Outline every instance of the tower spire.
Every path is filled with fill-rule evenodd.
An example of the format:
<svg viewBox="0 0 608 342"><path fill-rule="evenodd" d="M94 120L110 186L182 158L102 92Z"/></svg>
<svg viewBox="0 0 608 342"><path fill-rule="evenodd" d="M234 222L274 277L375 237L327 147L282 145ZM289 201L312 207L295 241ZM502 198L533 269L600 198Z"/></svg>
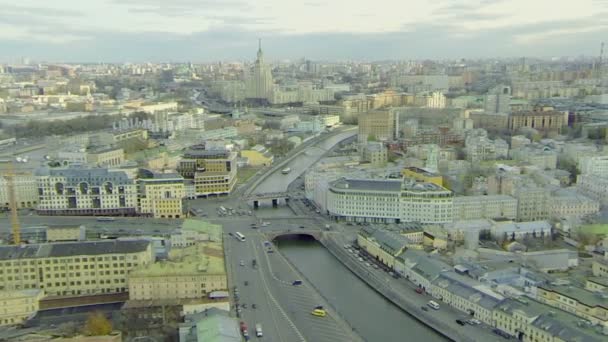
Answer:
<svg viewBox="0 0 608 342"><path fill-rule="evenodd" d="M257 50L261 51L261 38L259 38L258 41L259 49Z"/></svg>

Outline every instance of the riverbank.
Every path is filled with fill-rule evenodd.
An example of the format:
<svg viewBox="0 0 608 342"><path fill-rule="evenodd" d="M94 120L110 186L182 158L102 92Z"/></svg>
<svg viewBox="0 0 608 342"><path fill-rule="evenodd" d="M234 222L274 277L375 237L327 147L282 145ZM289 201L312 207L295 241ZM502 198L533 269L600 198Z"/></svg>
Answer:
<svg viewBox="0 0 608 342"><path fill-rule="evenodd" d="M323 237L319 241L332 255L355 275L378 293L415 319L449 340L454 341L474 342L479 338L465 335L460 331L449 326L445 323L433 317L434 313L430 311L423 311L420 304L408 299L404 294L394 290L388 281L383 281L375 276L363 265L352 260L352 258L344 249L340 244L328 237Z"/></svg>

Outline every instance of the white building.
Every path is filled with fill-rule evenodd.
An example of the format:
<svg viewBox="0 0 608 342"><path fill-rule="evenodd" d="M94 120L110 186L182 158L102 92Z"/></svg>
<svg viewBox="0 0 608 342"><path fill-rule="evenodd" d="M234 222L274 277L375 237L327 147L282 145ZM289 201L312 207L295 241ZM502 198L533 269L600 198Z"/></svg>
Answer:
<svg viewBox="0 0 608 342"><path fill-rule="evenodd" d="M31 174L17 174L13 177L14 191L18 208L35 208L38 202L38 187L36 178ZM6 177L0 176L0 208L4 208L8 209L10 205L9 198L9 184Z"/></svg>
<svg viewBox="0 0 608 342"><path fill-rule="evenodd" d="M600 202L598 201L573 191L568 191L565 189L560 189L552 194L551 198L548 202L549 217L558 219L565 218L577 218L598 213L600 209Z"/></svg>
<svg viewBox="0 0 608 342"><path fill-rule="evenodd" d="M260 43L256 60L249 76L246 80L246 98L261 99L269 101L272 99L273 85L273 79L270 67L265 64L263 53L261 47L261 41Z"/></svg>
<svg viewBox="0 0 608 342"><path fill-rule="evenodd" d="M509 222L494 222L490 232L495 239L503 239L505 236L509 239L515 237L515 239L521 239L527 236L531 238L539 238L542 236L549 236L551 232L551 224L546 221L515 222Z"/></svg>
<svg viewBox="0 0 608 342"><path fill-rule="evenodd" d="M441 92L439 91L435 91L425 96L425 99L426 103L425 107L430 108L438 109L442 109L446 107L446 99L445 95Z"/></svg>
<svg viewBox="0 0 608 342"><path fill-rule="evenodd" d="M588 156L580 159L579 164L579 168L582 174L589 175L599 175L604 177L608 177L608 156Z"/></svg>
<svg viewBox="0 0 608 342"><path fill-rule="evenodd" d="M590 174L582 174L577 176L577 186L580 191L585 195L591 198L599 201L603 205L608 205L608 177L600 177L596 175Z"/></svg>
<svg viewBox="0 0 608 342"><path fill-rule="evenodd" d="M409 179L401 180L386 179L382 180L364 179L349 179L343 178L331 183L327 195L327 209L330 215L339 219L345 219L349 221L384 222L416 221L423 223L443 223L452 221L453 201L453 195L451 191L432 183L417 182Z"/></svg>
<svg viewBox="0 0 608 342"><path fill-rule="evenodd" d="M458 196L454 198L454 212L453 214L454 220L467 220L487 218L488 219L502 218L509 219L517 219L517 199L511 196L505 195L489 195L487 196Z"/></svg>

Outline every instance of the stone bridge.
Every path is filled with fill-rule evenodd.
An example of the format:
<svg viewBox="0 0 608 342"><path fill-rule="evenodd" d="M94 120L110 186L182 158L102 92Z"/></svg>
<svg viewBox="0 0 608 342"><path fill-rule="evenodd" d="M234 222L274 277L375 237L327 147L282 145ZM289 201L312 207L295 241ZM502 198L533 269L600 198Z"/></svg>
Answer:
<svg viewBox="0 0 608 342"><path fill-rule="evenodd" d="M314 238L318 241L323 240L324 232L320 230L300 229L295 229L287 230L279 231L281 230L273 231L269 231L265 233L265 234L269 242L277 238L277 237L286 236L308 235Z"/></svg>
<svg viewBox="0 0 608 342"><path fill-rule="evenodd" d="M260 207L267 206L277 207L280 206L287 205L290 199L289 193L285 192L271 192L273 193L251 194L245 197L244 198L248 204L253 208L256 209Z"/></svg>

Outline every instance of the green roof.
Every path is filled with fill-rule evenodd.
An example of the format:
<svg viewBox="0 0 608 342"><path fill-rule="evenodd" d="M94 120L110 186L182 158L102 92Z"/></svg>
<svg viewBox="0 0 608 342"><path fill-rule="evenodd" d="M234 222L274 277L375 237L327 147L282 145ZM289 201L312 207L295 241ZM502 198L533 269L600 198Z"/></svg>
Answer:
<svg viewBox="0 0 608 342"><path fill-rule="evenodd" d="M196 326L197 332L197 341L212 342L241 342L241 335L236 320L232 318L218 315L212 315L214 316L207 317L203 320L199 321Z"/></svg>
<svg viewBox="0 0 608 342"><path fill-rule="evenodd" d="M209 239L212 241L221 241L222 237L222 226L217 224L213 224L209 222L201 220L195 219L186 219L183 223L181 228L182 230L193 231L201 233L205 233L209 235Z"/></svg>
<svg viewBox="0 0 608 342"><path fill-rule="evenodd" d="M130 276L136 277L140 276L144 277L165 276L175 275L176 276L182 276L208 274L225 274L224 253L221 242L200 242L195 245L180 249L174 249L170 251L168 261L157 262L135 270L131 271Z"/></svg>

